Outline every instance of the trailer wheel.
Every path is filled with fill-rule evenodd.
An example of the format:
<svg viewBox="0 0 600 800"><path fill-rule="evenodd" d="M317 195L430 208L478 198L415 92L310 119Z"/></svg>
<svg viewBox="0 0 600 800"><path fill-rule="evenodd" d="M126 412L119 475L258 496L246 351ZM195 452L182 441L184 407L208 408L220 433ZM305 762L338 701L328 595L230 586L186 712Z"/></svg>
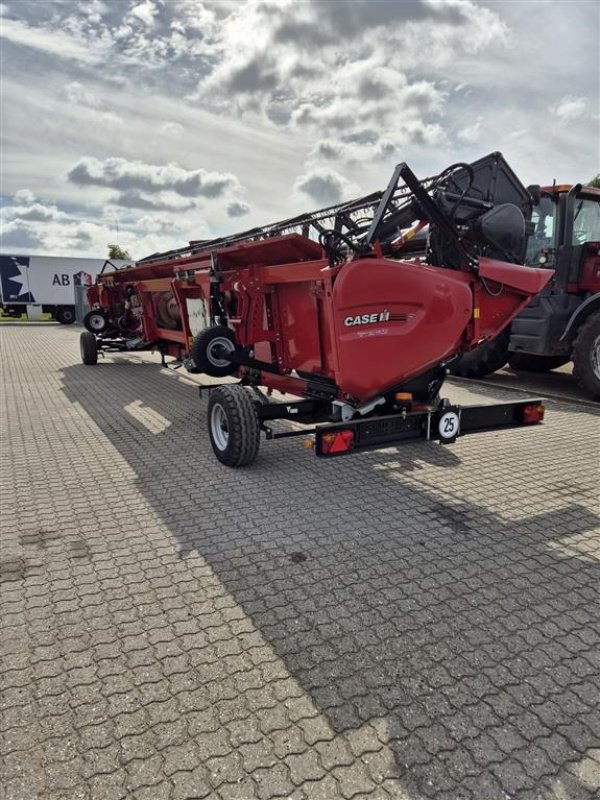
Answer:
<svg viewBox="0 0 600 800"><path fill-rule="evenodd" d="M580 387L589 393L595 399L600 399L600 312L596 312L587 318L579 329L573 345L572 357L574 364L574 376Z"/></svg>
<svg viewBox="0 0 600 800"><path fill-rule="evenodd" d="M231 362L227 356L235 350L235 341L233 332L225 326L212 326L199 332L194 339L191 350L191 355L198 371L214 377L224 377L232 374L235 370L235 364Z"/></svg>
<svg viewBox="0 0 600 800"><path fill-rule="evenodd" d="M68 306L66 307L62 307L57 310L55 318L60 323L65 325L74 323L76 319L75 308Z"/></svg>
<svg viewBox="0 0 600 800"><path fill-rule="evenodd" d="M570 360L568 356L550 356L522 353L511 353L508 362L512 370L519 371L527 371L537 373L545 373L562 366Z"/></svg>
<svg viewBox="0 0 600 800"><path fill-rule="evenodd" d="M473 350L464 354L450 366L450 374L471 378L479 378L484 377L502 368L507 362L509 357L508 348L510 334L509 329L504 328L494 339L485 342Z"/></svg>
<svg viewBox="0 0 600 800"><path fill-rule="evenodd" d="M255 459L258 453L260 442L260 428L256 409L247 391L241 385L219 386L211 391L208 406L208 427L211 444L217 459L226 466L237 467L250 465Z"/></svg>
<svg viewBox="0 0 600 800"><path fill-rule="evenodd" d="M80 348L82 363L86 365L93 365L97 364L98 356L98 350L96 338L92 332L85 331L80 334Z"/></svg>
<svg viewBox="0 0 600 800"><path fill-rule="evenodd" d="M101 310L95 309L88 312L83 319L83 325L88 331L94 334L98 334L103 332L107 329L108 321L106 315Z"/></svg>

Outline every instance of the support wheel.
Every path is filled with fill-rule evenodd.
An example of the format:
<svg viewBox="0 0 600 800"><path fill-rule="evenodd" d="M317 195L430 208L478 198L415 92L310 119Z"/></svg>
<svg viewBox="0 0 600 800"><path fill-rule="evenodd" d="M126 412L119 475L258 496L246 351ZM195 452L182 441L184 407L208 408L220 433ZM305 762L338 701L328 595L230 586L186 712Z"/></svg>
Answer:
<svg viewBox="0 0 600 800"><path fill-rule="evenodd" d="M505 328L493 339L485 342L473 350L464 354L450 366L450 374L471 378L479 378L484 377L504 367L509 359L508 347L510 336L510 330Z"/></svg>
<svg viewBox="0 0 600 800"><path fill-rule="evenodd" d="M198 371L213 377L224 377L234 373L236 366L228 357L235 349L235 340L233 332L225 326L212 326L199 332L194 339L191 349L191 355Z"/></svg>
<svg viewBox="0 0 600 800"><path fill-rule="evenodd" d="M511 353L508 362L510 367L515 371L525 371L537 373L545 373L562 366L568 362L570 358L563 356L549 356L521 353Z"/></svg>
<svg viewBox="0 0 600 800"><path fill-rule="evenodd" d="M579 329L573 345L572 358L574 365L574 376L580 387L589 393L595 399L600 400L600 312L596 312L587 318Z"/></svg>
<svg viewBox="0 0 600 800"><path fill-rule="evenodd" d="M106 329L108 324L108 320L105 314L100 310L95 309L88 312L83 319L83 325L88 331L94 334L98 334L104 332Z"/></svg>
<svg viewBox="0 0 600 800"><path fill-rule="evenodd" d="M56 313L56 320L60 323L66 325L74 323L76 319L75 308L70 306L66 306L58 309Z"/></svg>
<svg viewBox="0 0 600 800"><path fill-rule="evenodd" d="M85 331L80 334L80 350L82 363L86 365L93 365L97 364L98 356L98 350L96 338L92 332Z"/></svg>
<svg viewBox="0 0 600 800"><path fill-rule="evenodd" d="M211 391L208 406L208 431L213 451L220 462L229 467L238 467L250 465L255 459L258 453L260 442L260 430L257 412L248 392L241 385L219 386Z"/></svg>

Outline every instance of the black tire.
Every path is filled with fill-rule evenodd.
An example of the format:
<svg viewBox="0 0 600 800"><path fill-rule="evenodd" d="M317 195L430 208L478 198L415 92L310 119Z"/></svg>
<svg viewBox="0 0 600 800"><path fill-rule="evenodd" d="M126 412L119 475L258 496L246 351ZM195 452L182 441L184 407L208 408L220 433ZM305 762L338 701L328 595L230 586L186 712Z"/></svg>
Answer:
<svg viewBox="0 0 600 800"><path fill-rule="evenodd" d="M86 365L93 365L97 364L98 356L98 351L97 342L94 334L88 331L85 331L80 334L80 348L82 363Z"/></svg>
<svg viewBox="0 0 600 800"><path fill-rule="evenodd" d="M228 467L240 467L250 465L258 454L260 442L260 428L257 412L248 392L241 385L219 386L210 392L207 420L209 436L214 453L219 461Z"/></svg>
<svg viewBox="0 0 600 800"><path fill-rule="evenodd" d="M235 371L236 365L226 358L227 351L233 352L235 348L235 340L233 332L225 326L212 326L199 332L194 339L191 350L191 355L198 371L213 377L224 377L230 375Z"/></svg>
<svg viewBox="0 0 600 800"><path fill-rule="evenodd" d="M56 313L55 318L59 323L64 325L73 324L76 320L75 307L66 306L58 309Z"/></svg>
<svg viewBox="0 0 600 800"><path fill-rule="evenodd" d="M511 353L509 359L508 363L512 370L539 373L545 373L562 366L570 360L569 356L547 356L534 354L518 353Z"/></svg>
<svg viewBox="0 0 600 800"><path fill-rule="evenodd" d="M449 367L451 374L471 378L477 378L484 377L504 367L509 359L508 347L510 336L509 330L504 329L493 339L485 342L472 351L465 353Z"/></svg>
<svg viewBox="0 0 600 800"><path fill-rule="evenodd" d="M99 334L105 331L108 325L108 320L105 313L98 309L93 309L86 314L83 319L83 324L86 329L93 334Z"/></svg>
<svg viewBox="0 0 600 800"><path fill-rule="evenodd" d="M579 386L587 392L595 399L600 400L600 311L590 315L580 327L573 344L572 357L574 364L573 374Z"/></svg>

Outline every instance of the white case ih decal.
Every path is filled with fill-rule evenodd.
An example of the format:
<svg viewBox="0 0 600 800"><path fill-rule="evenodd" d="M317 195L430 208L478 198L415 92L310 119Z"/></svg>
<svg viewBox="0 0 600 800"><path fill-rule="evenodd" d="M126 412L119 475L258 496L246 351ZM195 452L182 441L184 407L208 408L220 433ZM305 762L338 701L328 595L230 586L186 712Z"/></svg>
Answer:
<svg viewBox="0 0 600 800"><path fill-rule="evenodd" d="M343 324L347 327L352 327L392 321L396 321L400 322L407 321L414 315L408 313L392 314L386 309L381 312L346 317Z"/></svg>

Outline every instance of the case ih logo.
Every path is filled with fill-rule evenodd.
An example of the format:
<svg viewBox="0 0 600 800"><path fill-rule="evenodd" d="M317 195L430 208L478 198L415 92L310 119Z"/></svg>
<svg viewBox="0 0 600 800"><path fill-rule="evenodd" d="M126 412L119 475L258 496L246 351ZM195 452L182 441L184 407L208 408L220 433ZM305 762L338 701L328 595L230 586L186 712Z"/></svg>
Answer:
<svg viewBox="0 0 600 800"><path fill-rule="evenodd" d="M91 286L93 282L92 275L82 270L74 275L74 286Z"/></svg>
<svg viewBox="0 0 600 800"><path fill-rule="evenodd" d="M365 314L354 316L349 316L345 318L344 325L350 327L374 324L391 321L402 322L408 321L414 314L407 313L391 314L387 309L377 313Z"/></svg>

